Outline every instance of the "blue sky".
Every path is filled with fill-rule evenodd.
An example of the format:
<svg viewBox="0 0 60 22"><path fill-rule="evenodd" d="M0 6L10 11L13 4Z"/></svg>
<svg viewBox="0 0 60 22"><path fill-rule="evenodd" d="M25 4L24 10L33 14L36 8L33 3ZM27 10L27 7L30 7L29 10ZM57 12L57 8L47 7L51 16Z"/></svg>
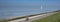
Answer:
<svg viewBox="0 0 60 22"><path fill-rule="evenodd" d="M60 0L0 0L0 17L4 18L5 17L18 16L26 15L35 14L43 12L52 11L56 10L60 10ZM41 4L43 7L42 12L41 9Z"/></svg>

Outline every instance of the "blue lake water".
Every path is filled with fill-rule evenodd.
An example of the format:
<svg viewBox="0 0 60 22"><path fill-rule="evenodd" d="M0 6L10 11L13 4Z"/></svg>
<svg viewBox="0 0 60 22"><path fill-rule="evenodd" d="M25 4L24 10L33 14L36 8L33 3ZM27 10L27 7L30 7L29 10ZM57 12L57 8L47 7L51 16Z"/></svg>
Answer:
<svg viewBox="0 0 60 22"><path fill-rule="evenodd" d="M41 11L40 7L27 7L23 8L19 7L13 7L15 8L11 7L13 8L1 8L0 13L0 18L4 18L13 17L26 15L37 14L44 12L54 11L55 10L59 10L59 8L55 7L51 8L47 7L48 8L43 8ZM53 8L54 8L54 9L53 10Z"/></svg>
<svg viewBox="0 0 60 22"><path fill-rule="evenodd" d="M20 0L22 1L18 0L0 0L0 18L5 18L18 16L29 15L34 14L38 14L43 12L47 12L51 11L60 10L60 1L59 0L55 1L57 0L44 0L42 1L38 0L40 1L36 0L31 1L33 0ZM41 11L41 7L42 5L42 9Z"/></svg>

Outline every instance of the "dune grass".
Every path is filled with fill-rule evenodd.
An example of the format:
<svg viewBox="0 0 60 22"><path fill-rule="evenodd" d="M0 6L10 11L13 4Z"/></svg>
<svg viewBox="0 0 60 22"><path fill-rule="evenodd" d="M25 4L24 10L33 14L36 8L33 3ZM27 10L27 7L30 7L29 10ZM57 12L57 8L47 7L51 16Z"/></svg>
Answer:
<svg viewBox="0 0 60 22"><path fill-rule="evenodd" d="M15 20L19 19L26 18L26 16L21 16L23 17L19 17L12 19L4 20L0 20L0 22L5 22ZM39 15L41 14L35 14L33 15L29 15L28 17Z"/></svg>
<svg viewBox="0 0 60 22"><path fill-rule="evenodd" d="M0 21L1 22L8 22L4 20L5 21Z"/></svg>
<svg viewBox="0 0 60 22"><path fill-rule="evenodd" d="M45 18L33 21L34 22L60 22L60 12L58 13L57 13L53 15L49 16Z"/></svg>

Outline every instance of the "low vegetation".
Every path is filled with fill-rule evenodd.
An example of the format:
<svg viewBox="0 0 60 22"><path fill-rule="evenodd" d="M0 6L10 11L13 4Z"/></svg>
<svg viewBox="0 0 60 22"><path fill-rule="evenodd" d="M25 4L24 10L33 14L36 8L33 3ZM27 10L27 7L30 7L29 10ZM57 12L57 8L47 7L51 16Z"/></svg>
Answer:
<svg viewBox="0 0 60 22"><path fill-rule="evenodd" d="M5 20L1 21L0 19L0 22L8 22Z"/></svg>
<svg viewBox="0 0 60 22"><path fill-rule="evenodd" d="M9 21L10 21L18 19L26 18L26 16L22 16L24 17L19 17L12 19L6 20ZM41 15L39 14L35 14L33 15L29 15L28 17L36 16L37 15Z"/></svg>
<svg viewBox="0 0 60 22"><path fill-rule="evenodd" d="M60 12L58 13L57 13L51 16L49 16L45 18L33 21L34 22L60 22Z"/></svg>

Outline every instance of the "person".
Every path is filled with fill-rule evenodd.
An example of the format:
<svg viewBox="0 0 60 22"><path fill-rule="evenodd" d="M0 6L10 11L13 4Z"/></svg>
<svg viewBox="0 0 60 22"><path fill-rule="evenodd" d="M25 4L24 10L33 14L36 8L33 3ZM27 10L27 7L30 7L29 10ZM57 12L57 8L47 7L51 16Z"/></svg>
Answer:
<svg viewBox="0 0 60 22"><path fill-rule="evenodd" d="M26 20L27 22L29 19L27 15Z"/></svg>

